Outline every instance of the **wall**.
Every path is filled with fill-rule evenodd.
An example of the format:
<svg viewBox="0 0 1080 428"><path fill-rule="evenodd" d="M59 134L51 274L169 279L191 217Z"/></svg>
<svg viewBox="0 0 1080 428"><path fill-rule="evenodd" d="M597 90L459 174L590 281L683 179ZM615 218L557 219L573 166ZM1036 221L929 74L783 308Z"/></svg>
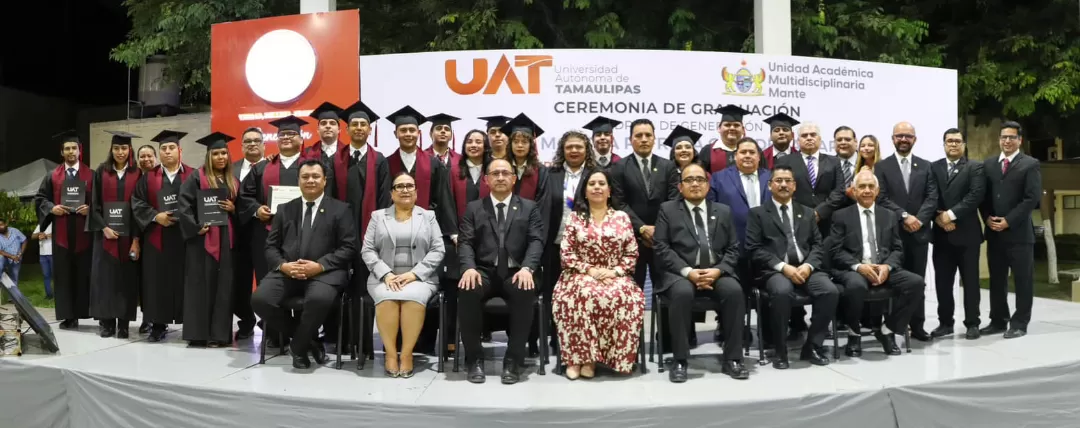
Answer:
<svg viewBox="0 0 1080 428"><path fill-rule="evenodd" d="M197 113L177 116L90 123L90 154L89 165L95 167L106 159L110 149L111 134L104 132L108 130L115 130L124 131L143 137L133 140L134 149L146 144L157 145L149 140L165 129L189 133L181 141L182 156L183 162L193 167L198 167L202 166L205 153L205 147L194 142L210 133L210 113Z"/></svg>

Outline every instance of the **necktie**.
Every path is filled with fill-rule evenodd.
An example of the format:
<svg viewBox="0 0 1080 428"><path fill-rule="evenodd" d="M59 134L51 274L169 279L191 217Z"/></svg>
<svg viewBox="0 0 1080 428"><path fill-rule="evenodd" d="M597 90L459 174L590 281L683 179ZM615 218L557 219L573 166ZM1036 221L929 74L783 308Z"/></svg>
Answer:
<svg viewBox="0 0 1080 428"><path fill-rule="evenodd" d="M651 193L651 170L649 166L649 158L644 158L642 164L642 172L645 184L646 190L649 193Z"/></svg>
<svg viewBox="0 0 1080 428"><path fill-rule="evenodd" d="M758 186L755 179L756 177L752 174L744 174L747 184L747 198L749 207L752 208L756 207L760 205L760 198L758 195Z"/></svg>
<svg viewBox="0 0 1080 428"><path fill-rule="evenodd" d="M1006 173L1009 167L1010 162L1008 158L1004 158L1002 161L1002 174Z"/></svg>
<svg viewBox="0 0 1080 428"><path fill-rule="evenodd" d="M907 158L902 158L901 163L902 175L906 191L909 190L909 186L910 170L909 163Z"/></svg>
<svg viewBox="0 0 1080 428"><path fill-rule="evenodd" d="M602 166L606 166L607 164L607 157L605 156L601 156L599 160L599 164Z"/></svg>
<svg viewBox="0 0 1080 428"><path fill-rule="evenodd" d="M817 179L817 175L815 166L814 161L815 156L808 156L806 162L810 182L812 187L811 191L816 187Z"/></svg>
<svg viewBox="0 0 1080 428"><path fill-rule="evenodd" d="M948 177L951 179L956 172L956 168L957 164L956 162L950 162L949 165L949 172Z"/></svg>
<svg viewBox="0 0 1080 428"><path fill-rule="evenodd" d="M359 150L355 150L357 151L354 151L350 161L350 166L356 165L359 161L361 157L361 153Z"/></svg>
<svg viewBox="0 0 1080 428"><path fill-rule="evenodd" d="M76 176L75 171L77 171L73 168L69 168L67 169L68 177L74 179Z"/></svg>
<svg viewBox="0 0 1080 428"><path fill-rule="evenodd" d="M868 244L870 248L871 256L870 263L875 263L878 257L878 247L876 235L876 229L873 218L872 211L868 209L864 209L864 215L866 218L867 229L866 234Z"/></svg>
<svg viewBox="0 0 1080 428"><path fill-rule="evenodd" d="M314 202L306 202L306 208L303 219L303 222L301 226L301 254L305 255L309 245L312 233L312 222Z"/></svg>
<svg viewBox="0 0 1080 428"><path fill-rule="evenodd" d="M711 247L708 240L706 226L703 217L701 207L694 207L695 217L695 223L699 248L698 267L700 269L704 269L711 265Z"/></svg>
<svg viewBox="0 0 1080 428"><path fill-rule="evenodd" d="M853 168L851 162L848 160L844 160L843 171L845 182L845 187L850 186L853 178Z"/></svg>
<svg viewBox="0 0 1080 428"><path fill-rule="evenodd" d="M497 263L497 273L501 278L505 278L508 274L508 253L505 247L505 203L499 203L496 205L497 217L497 230L499 246L499 253Z"/></svg>
<svg viewBox="0 0 1080 428"><path fill-rule="evenodd" d="M787 242L787 263L798 267L801 263L795 243L795 239L790 218L788 214L788 205L781 205L781 221L785 237L788 237Z"/></svg>

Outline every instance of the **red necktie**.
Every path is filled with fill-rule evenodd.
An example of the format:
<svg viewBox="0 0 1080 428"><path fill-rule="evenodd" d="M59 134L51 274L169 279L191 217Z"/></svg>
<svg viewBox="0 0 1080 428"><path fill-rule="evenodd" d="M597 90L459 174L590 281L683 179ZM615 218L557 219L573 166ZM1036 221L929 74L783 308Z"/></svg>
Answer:
<svg viewBox="0 0 1080 428"><path fill-rule="evenodd" d="M1008 169L1010 162L1008 158L1004 158L1002 162L1002 174L1005 174Z"/></svg>

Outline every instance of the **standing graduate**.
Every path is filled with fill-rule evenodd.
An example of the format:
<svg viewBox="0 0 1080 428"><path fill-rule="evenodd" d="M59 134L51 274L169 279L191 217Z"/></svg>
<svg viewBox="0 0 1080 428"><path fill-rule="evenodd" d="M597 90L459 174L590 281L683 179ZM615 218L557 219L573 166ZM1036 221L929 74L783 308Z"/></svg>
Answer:
<svg viewBox="0 0 1080 428"><path fill-rule="evenodd" d="M743 123L743 117L751 112L733 104L716 109L715 112L721 114L721 120L719 126L720 138L717 142L707 145L700 150L698 158L709 174L722 170L735 163L735 156L739 140L745 136L745 129Z"/></svg>
<svg viewBox="0 0 1080 428"><path fill-rule="evenodd" d="M547 181L547 168L539 163L536 141L545 131L541 128L526 115L522 113L503 126L502 133L510 136L511 145L510 154L510 159L517 177L513 193L530 201L537 201L537 195L543 193L542 187Z"/></svg>
<svg viewBox="0 0 1080 428"><path fill-rule="evenodd" d="M799 149L794 142L794 127L801 122L784 113L779 113L762 120L770 126L770 140L773 144L764 150L762 166L766 169L771 170L776 160L784 156L798 153ZM854 130L852 134L854 137Z"/></svg>
<svg viewBox="0 0 1080 428"><path fill-rule="evenodd" d="M232 264L234 231L237 212L245 212L246 207L236 207L239 183L232 175L227 143L236 138L217 132L196 141L207 147L203 168L196 169L181 185L179 207L180 229L186 242L184 302L184 325L182 337L193 347L215 347L230 344L232 340L232 326L233 268ZM225 198L219 198L219 207L228 215L224 226L210 226L198 217L198 206L204 202L199 193L200 189L226 189Z"/></svg>
<svg viewBox="0 0 1080 428"><path fill-rule="evenodd" d="M92 237L86 230L86 218L90 211L89 203L92 194L93 172L81 161L82 147L75 131L67 131L53 137L61 139L63 161L42 182L34 200L40 230L45 230L49 225L53 225L53 275L56 318L63 321L58 326L62 329L78 329L78 319L90 318L90 278L92 258L91 245ZM83 187L82 204L63 203L66 190L76 184Z"/></svg>
<svg viewBox="0 0 1080 428"><path fill-rule="evenodd" d="M331 102L324 102L311 112L310 117L317 121L317 131L320 142L303 150L303 159L316 159L321 161L327 169L326 177L328 181L325 193L332 196L338 194L334 188L335 180L330 179L334 176L335 168L346 172L347 168L336 155L346 149L346 144L339 142L341 114L342 109ZM301 136L301 143L304 138Z"/></svg>
<svg viewBox="0 0 1080 428"><path fill-rule="evenodd" d="M622 158L613 151L614 141L613 130L622 122L601 116L597 117L583 127L592 131L592 145L594 150L593 157L598 168L605 169Z"/></svg>
<svg viewBox="0 0 1080 428"><path fill-rule="evenodd" d="M188 133L169 130L163 130L151 140L159 144L160 164L143 175L138 182L131 200L132 214L135 223L142 232L142 307L145 321L151 323L148 342L159 342L165 339L168 324L182 324L184 311L185 243L178 222L179 195L182 184L194 170L182 163L179 142Z"/></svg>
<svg viewBox="0 0 1080 428"><path fill-rule="evenodd" d="M89 226L95 241L91 274L91 316L99 321L99 335L104 338L115 336L121 339L129 338L129 323L135 320L140 280L138 260L141 254L139 235L131 223L130 200L142 173L132 160L132 138L142 138L124 131L107 131L112 135L110 156L95 170ZM124 226L118 230L108 226L109 213L114 210L124 210Z"/></svg>
<svg viewBox="0 0 1080 428"><path fill-rule="evenodd" d="M509 160L509 136L502 132L502 127L513 118L496 114L495 116L487 116L477 118L486 122L485 127L487 131L491 148L491 156L492 160L497 159Z"/></svg>
<svg viewBox="0 0 1080 428"><path fill-rule="evenodd" d="M440 113L426 118L431 124L430 135L433 141L432 146L425 150L426 153L437 158L445 165L449 166L459 161L461 155L453 151L452 145L454 135L451 123L461 119L444 113Z"/></svg>

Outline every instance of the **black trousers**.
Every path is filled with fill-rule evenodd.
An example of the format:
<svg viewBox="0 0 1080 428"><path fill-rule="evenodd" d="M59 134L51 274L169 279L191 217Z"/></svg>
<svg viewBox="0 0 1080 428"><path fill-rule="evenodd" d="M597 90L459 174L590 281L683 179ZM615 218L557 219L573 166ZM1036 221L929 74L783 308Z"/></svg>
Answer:
<svg viewBox="0 0 1080 428"><path fill-rule="evenodd" d="M723 347L723 359L728 360L742 360L742 332L745 321L745 296L740 283L734 277L722 276L714 282L712 290L700 290L686 278L672 273L665 273L664 278L670 285L662 293L668 300L668 318L666 322L670 333L670 342L674 359L685 361L689 356L689 337L688 329L694 324L691 322L693 301L696 296L706 296L712 299L720 317L725 339Z"/></svg>
<svg viewBox="0 0 1080 428"><path fill-rule="evenodd" d="M964 323L965 327L980 327L980 307L981 295L979 277L979 267L980 245L957 246L944 242L935 244L933 262L935 269L935 284L938 307L938 315L941 326L953 326L954 322L955 304L953 294L953 284L958 270L960 276L965 316Z"/></svg>
<svg viewBox="0 0 1080 428"><path fill-rule="evenodd" d="M483 350L481 342L481 332L484 302L494 297L501 297L507 302L510 326L507 332L509 339L505 358L522 364L527 353L525 348L534 314L534 305L537 297L535 289L526 290L513 283L513 277L519 269L510 269L505 278L497 276L494 268L480 267L481 282L480 286L469 290L458 289L458 317L466 361L470 363L483 358Z"/></svg>
<svg viewBox="0 0 1080 428"><path fill-rule="evenodd" d="M925 283L922 278L901 268L891 272L885 283L875 287L888 287L894 290L894 296L892 311L889 317L884 321L884 325L891 331L897 334L903 334L906 330L911 321L916 305L924 299ZM837 279L842 283L845 290L845 298L847 298L850 290L870 289L869 281L861 275L853 271L844 271L838 275ZM858 321L858 317L851 314L849 322Z"/></svg>
<svg viewBox="0 0 1080 428"><path fill-rule="evenodd" d="M902 231L901 235L904 257L902 263L903 269L909 273L914 274L924 280L928 261L928 243L920 243L910 234ZM917 301L910 323L911 329L923 329L926 315L925 298ZM923 283L925 287L925 279ZM923 294L925 297L925 290Z"/></svg>
<svg viewBox="0 0 1080 428"><path fill-rule="evenodd" d="M266 227L255 218L249 224L234 229L238 235L235 240L237 248L234 249L233 270L234 275L233 302L233 314L239 318L238 327L242 330L253 329L256 323L256 317L251 305L252 287L256 279L255 275L254 260L257 256L256 252L262 254L262 258L265 259L265 239L261 246L253 241L252 229L256 227Z"/></svg>
<svg viewBox="0 0 1080 428"><path fill-rule="evenodd" d="M786 340L788 323L792 310L794 299L807 295L811 297L813 307L809 329L807 344L818 346L823 345L828 327L835 313L840 295L839 289L833 284L828 275L820 271L814 271L808 281L801 285L796 285L786 277L778 273L769 276L762 285L769 294L769 322L772 326L772 341L776 345L777 357L785 357L787 353Z"/></svg>
<svg viewBox="0 0 1080 428"><path fill-rule="evenodd" d="M331 310L339 292L337 287L315 279L309 280L298 280L287 278L275 271L266 276L251 297L251 304L256 314L266 322L268 328L285 333L287 337L292 337L292 348L294 352L306 352L311 343L316 337L319 328ZM286 298L303 295L305 300L299 322L287 314L281 305Z"/></svg>
<svg viewBox="0 0 1080 428"><path fill-rule="evenodd" d="M990 278L990 319L992 324L1004 327L1011 321L1013 328L1026 329L1031 317L1033 298L1034 265L1033 244L1027 243L1018 244L1004 243L997 239L988 239L987 253ZM1014 280L1016 299L1016 310L1010 319L1008 300L1008 280L1010 269Z"/></svg>

